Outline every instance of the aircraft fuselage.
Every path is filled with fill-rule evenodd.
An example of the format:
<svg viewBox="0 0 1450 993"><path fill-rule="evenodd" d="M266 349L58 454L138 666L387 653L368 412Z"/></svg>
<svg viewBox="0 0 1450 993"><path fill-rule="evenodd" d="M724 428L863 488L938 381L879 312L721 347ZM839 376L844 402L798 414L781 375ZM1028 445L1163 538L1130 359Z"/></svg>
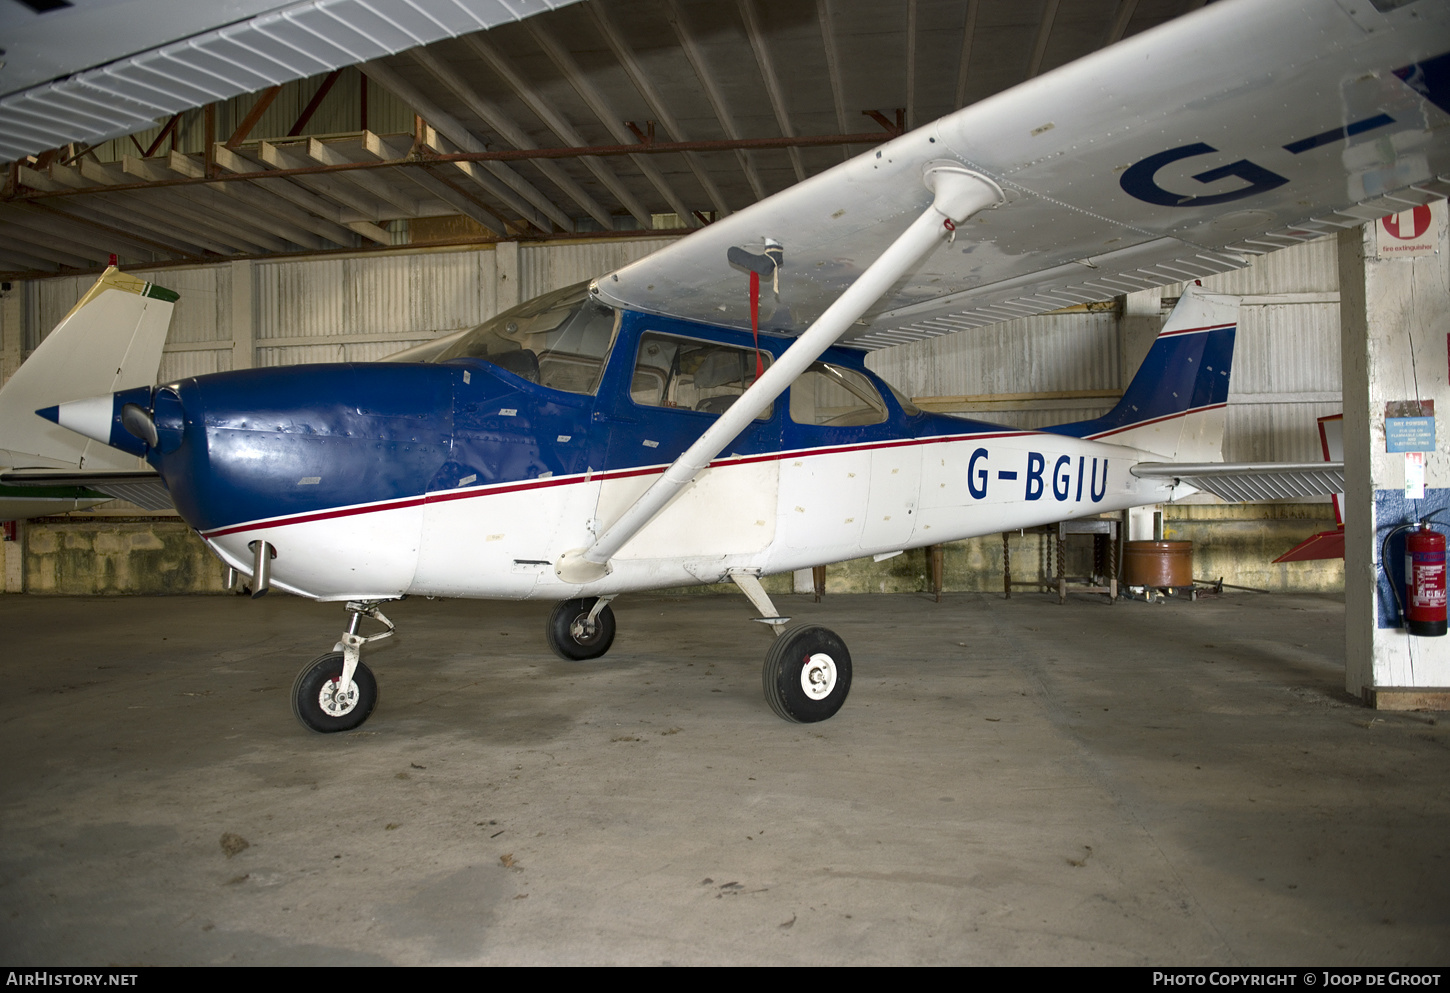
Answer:
<svg viewBox="0 0 1450 993"><path fill-rule="evenodd" d="M228 564L250 574L253 541L273 545L272 585L321 600L382 599L408 594L558 599L721 580L730 569L771 573L1108 511L1167 498L1167 487L1129 474L1142 452L1045 432L1017 430L908 409L861 363L861 353L834 348L821 357L836 380L792 385L813 395L783 396L612 560L608 577L582 586L559 580L553 565L564 551L586 545L633 501L719 414L708 396L682 403L652 385L646 354L662 345L731 346L755 363L749 334L626 311L593 395L552 389L483 359L457 358L441 363L335 364L241 371L188 379L157 390L154 413L159 442L152 456L183 515ZM765 363L788 347L792 339L761 336ZM838 381L862 394L864 379L881 409L862 402ZM711 381L703 363L693 371L696 385Z"/></svg>

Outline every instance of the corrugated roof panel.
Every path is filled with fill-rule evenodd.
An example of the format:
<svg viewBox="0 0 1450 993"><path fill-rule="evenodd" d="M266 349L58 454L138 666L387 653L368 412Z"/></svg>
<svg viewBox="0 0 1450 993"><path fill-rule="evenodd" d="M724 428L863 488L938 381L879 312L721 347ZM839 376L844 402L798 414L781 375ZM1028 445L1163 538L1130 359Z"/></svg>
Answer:
<svg viewBox="0 0 1450 993"><path fill-rule="evenodd" d="M5 97L0 103L0 161L9 161L75 140L94 142L146 127L154 118L257 89L257 78L275 84L363 61L568 5L576 0L532 0L507 6L494 0L455 0L452 10L434 0L316 0L278 12L265 14ZM71 98L81 92L96 110L77 117ZM37 131L33 122L18 117L15 110L27 110L54 125ZM217 72L218 64L229 64L235 71Z"/></svg>

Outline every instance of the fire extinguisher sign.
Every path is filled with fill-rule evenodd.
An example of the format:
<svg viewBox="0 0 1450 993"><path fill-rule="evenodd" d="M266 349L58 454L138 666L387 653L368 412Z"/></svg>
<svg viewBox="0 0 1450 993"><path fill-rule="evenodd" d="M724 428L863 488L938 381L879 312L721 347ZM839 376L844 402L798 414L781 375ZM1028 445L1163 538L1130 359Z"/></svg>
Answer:
<svg viewBox="0 0 1450 993"><path fill-rule="evenodd" d="M1440 241L1446 218L1446 201L1439 200L1381 218L1376 225L1378 256L1383 259L1421 256L1434 254Z"/></svg>

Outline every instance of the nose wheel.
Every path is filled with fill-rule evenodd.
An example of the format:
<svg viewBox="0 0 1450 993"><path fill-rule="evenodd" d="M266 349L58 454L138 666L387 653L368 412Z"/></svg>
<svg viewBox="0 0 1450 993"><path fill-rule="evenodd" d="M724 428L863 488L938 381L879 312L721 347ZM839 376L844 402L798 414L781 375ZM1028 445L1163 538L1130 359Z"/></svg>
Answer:
<svg viewBox="0 0 1450 993"><path fill-rule="evenodd" d="M349 680L343 685L344 653L330 652L312 661L300 671L293 685L292 698L294 715L303 726L316 733L335 733L355 729L365 722L376 706L378 695L377 683L371 671L365 664L358 662Z"/></svg>
<svg viewBox="0 0 1450 993"><path fill-rule="evenodd" d="M355 729L366 721L376 706L378 695L376 679L360 658L362 645L392 636L396 627L378 608L381 601L349 601L345 606L350 616L348 628L332 651L313 660L298 673L292 688L292 703L294 715L305 728L316 733L336 733ZM383 624L385 631L366 636L360 634L360 622L365 615Z"/></svg>

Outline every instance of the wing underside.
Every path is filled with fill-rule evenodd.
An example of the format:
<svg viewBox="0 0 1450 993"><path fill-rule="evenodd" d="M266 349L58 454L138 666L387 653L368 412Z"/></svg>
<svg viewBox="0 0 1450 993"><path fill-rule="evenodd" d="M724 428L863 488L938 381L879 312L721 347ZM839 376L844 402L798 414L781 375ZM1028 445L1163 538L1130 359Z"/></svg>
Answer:
<svg viewBox="0 0 1450 993"><path fill-rule="evenodd" d="M1275 249L1336 232L1450 194L1450 4L1418 0L1381 11L1297 0L1225 0L950 115L735 214L598 281L601 298L628 309L749 328L748 273L726 260L731 248L761 254L769 240L782 245L784 262L761 296L761 329L793 334L802 332L932 200L922 174L934 161L964 165L995 181L1007 195L1000 207L982 212L900 280L847 333L842 343L873 349L1229 271Z"/></svg>
<svg viewBox="0 0 1450 993"><path fill-rule="evenodd" d="M75 472L41 470L37 471L17 470L0 473L0 486L49 491L64 489L81 490L115 499L124 499L146 510L161 511L174 509L172 498L159 474L151 471Z"/></svg>

